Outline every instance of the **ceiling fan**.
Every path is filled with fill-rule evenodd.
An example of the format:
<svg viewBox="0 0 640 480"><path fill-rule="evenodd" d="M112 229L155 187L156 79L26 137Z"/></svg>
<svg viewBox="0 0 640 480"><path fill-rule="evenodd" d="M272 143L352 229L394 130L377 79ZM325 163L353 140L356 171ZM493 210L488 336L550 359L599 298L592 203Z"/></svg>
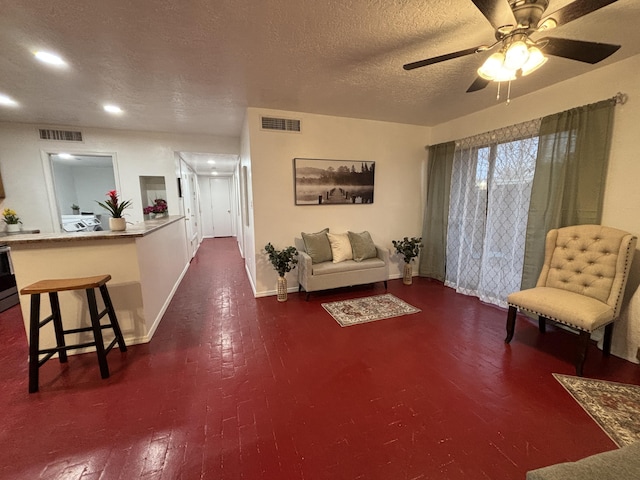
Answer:
<svg viewBox="0 0 640 480"><path fill-rule="evenodd" d="M478 70L478 77L466 91L471 92L483 89L492 81L500 82L513 80L531 73L547 62L544 54L566 58L592 64L602 61L617 51L621 45L616 45L551 37L546 37L536 40L531 37L575 20L617 1L618 0L576 0L551 14L544 16L550 0L471 0L495 29L496 42L490 45L483 45L406 64L402 67L407 71L453 59L498 48L497 52L491 55Z"/></svg>

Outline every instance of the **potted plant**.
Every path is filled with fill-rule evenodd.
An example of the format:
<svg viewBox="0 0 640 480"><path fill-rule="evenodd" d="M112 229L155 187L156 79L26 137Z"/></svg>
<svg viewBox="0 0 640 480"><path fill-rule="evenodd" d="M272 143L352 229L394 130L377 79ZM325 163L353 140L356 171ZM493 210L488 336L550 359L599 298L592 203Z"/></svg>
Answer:
<svg viewBox="0 0 640 480"><path fill-rule="evenodd" d="M168 212L168 206L166 200L159 198L160 199L155 199L153 205L144 207L143 212L145 219L151 218L151 214L153 214L153 217L156 218L167 216Z"/></svg>
<svg viewBox="0 0 640 480"><path fill-rule="evenodd" d="M287 284L285 274L293 269L298 262L297 255L298 253L295 247L291 246L279 251L275 249L271 243L268 243L264 248L273 267L278 272L277 295L278 301L282 302L287 300Z"/></svg>
<svg viewBox="0 0 640 480"><path fill-rule="evenodd" d="M152 206L152 210L156 217L165 216L167 216L166 215L168 211L168 206L166 200L162 199L155 199L154 201L154 205Z"/></svg>
<svg viewBox="0 0 640 480"><path fill-rule="evenodd" d="M149 220L151 217L152 212L153 214L153 208L155 207L149 206L143 208L143 216L144 220Z"/></svg>
<svg viewBox="0 0 640 480"><path fill-rule="evenodd" d="M104 202L95 201L102 207L111 213L111 218L109 220L109 226L111 231L124 231L126 228L126 222L122 215L124 210L131 205L131 200L120 202L116 190L111 190L105 195L109 198Z"/></svg>
<svg viewBox="0 0 640 480"><path fill-rule="evenodd" d="M413 237L411 238L405 237L400 241L392 240L392 243L395 248L397 253L403 256L404 261L403 282L406 286L412 284L412 263L419 254L423 246L421 237Z"/></svg>
<svg viewBox="0 0 640 480"><path fill-rule="evenodd" d="M71 205L72 213L72 214L77 215L80 213L80 207L76 204L75 203Z"/></svg>
<svg viewBox="0 0 640 480"><path fill-rule="evenodd" d="M23 224L15 211L9 208L5 208L3 211L3 220L6 225L6 232L19 232L21 228L19 224Z"/></svg>

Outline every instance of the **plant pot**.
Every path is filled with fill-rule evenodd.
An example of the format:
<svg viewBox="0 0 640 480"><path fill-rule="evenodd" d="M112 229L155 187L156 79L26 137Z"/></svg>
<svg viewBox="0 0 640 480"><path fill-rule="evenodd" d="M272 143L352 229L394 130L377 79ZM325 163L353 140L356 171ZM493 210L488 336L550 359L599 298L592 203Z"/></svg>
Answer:
<svg viewBox="0 0 640 480"><path fill-rule="evenodd" d="M122 218L115 218L111 217L110 219L109 217L109 227L111 231L125 231L126 229L126 219L121 217Z"/></svg>
<svg viewBox="0 0 640 480"><path fill-rule="evenodd" d="M21 230L21 228L20 224L7 224L6 227L6 231L11 233L20 232Z"/></svg>
<svg viewBox="0 0 640 480"><path fill-rule="evenodd" d="M72 209L72 214L75 215L79 215L80 213L80 209Z"/></svg>
<svg viewBox="0 0 640 480"><path fill-rule="evenodd" d="M411 285L412 283L412 264L410 263L405 263L404 265L403 278L403 284L407 285Z"/></svg>
<svg viewBox="0 0 640 480"><path fill-rule="evenodd" d="M285 277L279 276L277 282L277 299L280 303L281 302L287 301L287 282Z"/></svg>

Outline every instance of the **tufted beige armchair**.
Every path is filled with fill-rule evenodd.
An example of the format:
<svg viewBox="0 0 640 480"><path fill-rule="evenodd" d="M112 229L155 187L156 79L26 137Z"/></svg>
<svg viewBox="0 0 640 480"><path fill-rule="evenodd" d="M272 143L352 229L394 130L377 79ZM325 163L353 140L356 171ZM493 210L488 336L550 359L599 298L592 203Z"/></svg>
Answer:
<svg viewBox="0 0 640 480"><path fill-rule="evenodd" d="M582 376L584 364L591 333L601 327L605 326L603 353L607 356L610 352L613 322L619 315L625 287L637 240L635 236L617 229L596 225L579 225L550 230L546 238L544 264L536 287L510 294L508 298L507 335L505 342L509 343L513 339L517 309L538 315L540 332L544 333L547 319L569 326L579 332L578 353L575 366L577 375Z"/></svg>

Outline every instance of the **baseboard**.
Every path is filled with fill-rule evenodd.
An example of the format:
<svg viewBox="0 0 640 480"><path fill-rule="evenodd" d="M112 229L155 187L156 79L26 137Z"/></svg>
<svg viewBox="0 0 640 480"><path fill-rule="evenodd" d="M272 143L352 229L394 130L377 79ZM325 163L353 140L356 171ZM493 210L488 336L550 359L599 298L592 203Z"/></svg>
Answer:
<svg viewBox="0 0 640 480"><path fill-rule="evenodd" d="M189 261L185 266L183 270L178 278L161 309L148 333L143 338L148 339L141 343L146 343L151 340L156 330L162 319L162 318L168 307L178 288L190 265Z"/></svg>
<svg viewBox="0 0 640 480"><path fill-rule="evenodd" d="M256 299L257 298L258 298L270 296L275 296L277 295L277 291L278 290L274 289L272 290L268 290L254 293ZM287 288L287 293L298 293L299 289L299 288L296 284L296 286Z"/></svg>
<svg viewBox="0 0 640 480"><path fill-rule="evenodd" d="M255 285L252 278L250 270L249 270L247 265L245 261L245 268L247 275L254 297L255 298L257 298L256 286Z"/></svg>

